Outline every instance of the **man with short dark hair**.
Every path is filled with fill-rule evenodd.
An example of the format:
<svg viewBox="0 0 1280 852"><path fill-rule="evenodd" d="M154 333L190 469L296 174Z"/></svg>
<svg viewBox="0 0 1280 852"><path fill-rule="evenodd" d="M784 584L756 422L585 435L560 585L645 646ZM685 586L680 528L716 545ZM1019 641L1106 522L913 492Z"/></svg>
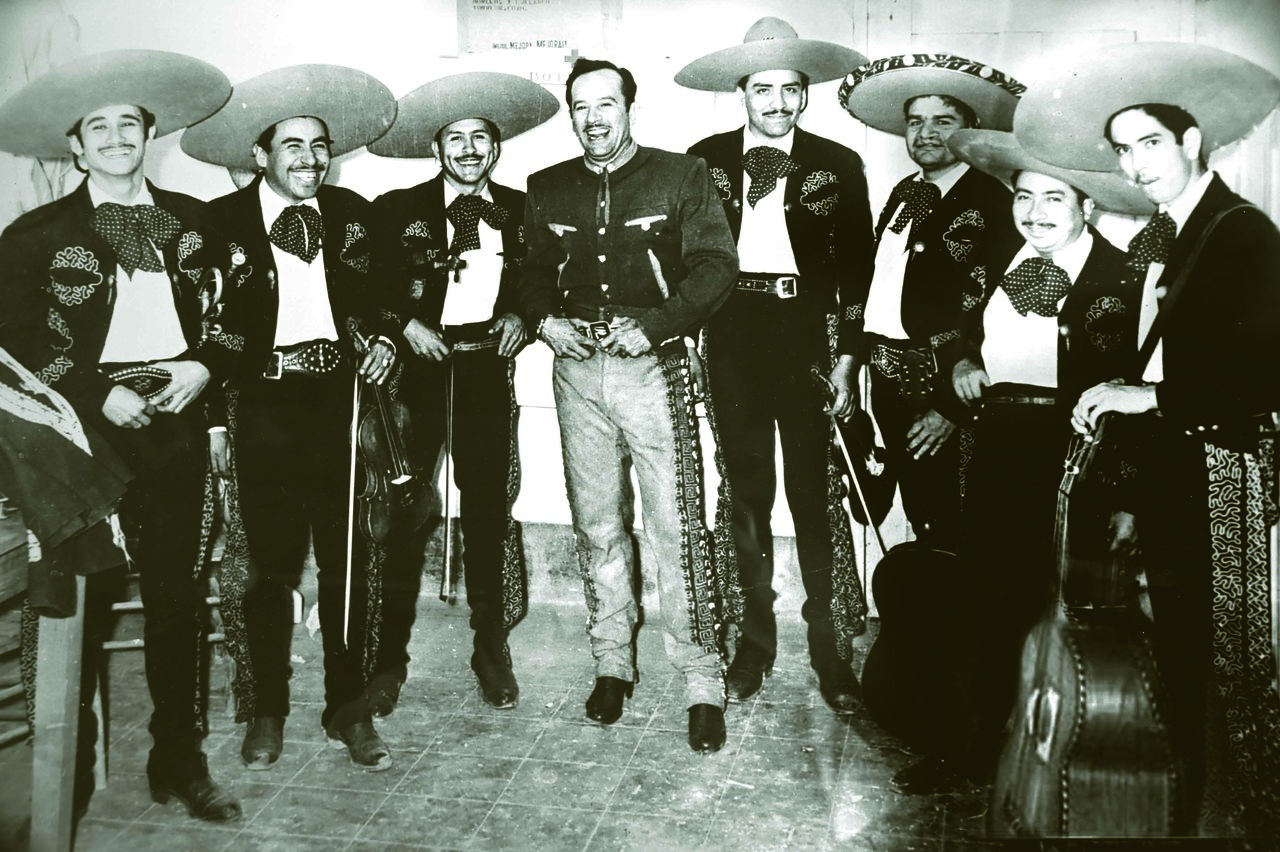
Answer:
<svg viewBox="0 0 1280 852"><path fill-rule="evenodd" d="M239 345L235 336L206 333L203 322L228 263L226 248L207 204L185 195L164 191L144 178L146 147L155 137L200 121L224 103L231 89L223 73L194 58L156 51L118 51L89 56L39 77L0 107L0 149L41 158L65 156L68 145L86 179L73 193L23 215L0 235L0 343L73 406L80 417L108 441L136 474L120 507L121 521L137 538L130 554L141 576L147 684L154 704L147 772L153 798L162 803L176 796L196 818L220 821L239 818L241 805L211 781L201 743L205 733L203 677L207 615L201 571L209 529L202 523L206 476L205 387L231 372Z"/></svg>
<svg viewBox="0 0 1280 852"><path fill-rule="evenodd" d="M688 152L705 159L737 243L741 272L726 305L708 321L705 336L707 370L719 444L732 498L732 533L745 596L735 655L725 677L728 699L740 703L758 692L777 655L777 627L774 613L772 512L776 488L775 429L782 443L784 487L794 524L799 571L807 596L801 612L808 625L809 656L824 700L839 715L854 713L859 689L852 667L852 638L865 630L866 603L857 571L849 519L839 502L842 488L832 457L832 415L847 417L854 408L852 335L840 315L855 293L865 289L872 258L871 216L861 158L847 148L796 126L808 103L809 83L836 79L865 59L853 50L825 42L801 39L785 20L765 17L752 26L742 43L693 61L676 75L676 82L694 89L728 91L736 87L748 118L745 127L699 141ZM836 397L828 401L814 373L835 385Z"/></svg>
<svg viewBox="0 0 1280 852"><path fill-rule="evenodd" d="M1210 766L1222 760L1249 837L1270 843L1280 832L1280 704L1275 693L1272 598L1276 577L1268 564L1266 538L1276 519L1273 443L1280 397L1280 316L1280 232L1265 214L1232 191L1204 162L1207 153L1247 135L1280 101L1280 80L1264 69L1232 54L1197 44L1119 44L1083 57L1074 73L1047 83L1018 121L1018 139L1038 156L1078 168L1120 168L1159 210L1129 245L1130 264L1144 288L1139 327L1140 357L1127 382L1101 384L1084 391L1073 413L1078 431L1093 431L1107 413L1128 439L1125 446L1138 468L1136 523L1148 582L1156 661L1169 698L1165 708L1176 753L1184 762L1182 807L1176 828L1184 833L1224 828L1204 821L1225 790L1205 791Z"/></svg>
<svg viewBox="0 0 1280 852"><path fill-rule="evenodd" d="M399 301L406 349L397 395L409 408L414 430L412 453L422 476L430 475L442 447L456 459L455 477L462 497L463 571L474 639L471 663L484 702L498 709L514 709L520 695L506 640L527 609L527 589L519 526L510 516L519 481L513 358L526 341L526 330L518 314L516 291L524 248L524 194L491 180L503 142L551 118L559 108L555 97L540 86L513 75L476 71L429 82L400 99L395 125L369 149L382 156L436 158L442 171L430 181L382 195L372 204L375 224L374 273ZM391 543L384 571L383 629L369 694L376 716L392 711L409 664L407 648L415 615L428 525Z"/></svg>
<svg viewBox="0 0 1280 852"><path fill-rule="evenodd" d="M1008 129L1023 85L992 67L947 54L916 54L879 59L852 71L840 88L840 100L852 115L872 127L903 136L908 154L921 169L895 186L877 222L875 264L868 288L855 296L847 310L856 366L870 364L872 408L899 482L904 510L918 540L944 550L955 550L960 538L962 441L953 437L956 427L967 422L968 414L955 396L947 372L956 358L962 316L980 304L989 262L1018 241L1009 216L1009 191L998 181L959 162L945 144L951 133L968 126Z"/></svg>
<svg viewBox="0 0 1280 852"><path fill-rule="evenodd" d="M241 748L241 759L250 770L269 770L280 757L289 703L290 651L294 625L300 614L298 589L311 538L318 574L318 610L323 642L325 703L320 722L334 748L346 748L354 766L374 771L390 768L392 754L373 729L371 712L363 696L370 601L365 538L353 529L353 386L358 378L370 385L385 382L395 364L395 314L369 278L371 216L367 202L352 191L324 184L332 157L367 144L388 129L396 106L388 89L362 72L337 66L301 66L279 69L238 84L227 107L184 135L182 146L189 155L228 167L249 168L261 173L248 186L212 202L240 271L229 284L228 303L236 319L226 325L244 338L241 368L232 383L237 390L235 448L241 514L257 576L252 576L243 607L254 678L254 713Z"/></svg>
<svg viewBox="0 0 1280 852"><path fill-rule="evenodd" d="M585 154L530 176L525 219L529 244L519 292L526 321L556 355L553 376L567 483L589 616L588 630L596 663L596 686L586 703L586 718L601 725L616 722L636 680L634 633L637 610L626 501L630 493L626 456L638 475L643 511L646 569L655 580L661 603L659 618L668 657L683 676L690 745L695 751L717 751L725 742L719 603L724 591L715 573L703 520L702 473L687 349L682 339L722 305L737 271L733 240L705 165L696 158L636 145L629 130L636 87L628 72L610 63L579 58L565 87L574 129Z"/></svg>

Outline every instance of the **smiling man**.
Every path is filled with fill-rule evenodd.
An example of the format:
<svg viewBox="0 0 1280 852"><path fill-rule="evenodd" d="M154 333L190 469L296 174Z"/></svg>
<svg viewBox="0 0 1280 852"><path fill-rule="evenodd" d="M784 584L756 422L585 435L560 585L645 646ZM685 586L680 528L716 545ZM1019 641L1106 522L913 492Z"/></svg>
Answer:
<svg viewBox="0 0 1280 852"><path fill-rule="evenodd" d="M76 413L107 440L136 474L120 507L121 521L136 539L129 551L141 577L147 682L154 707L149 729L154 742L146 768L153 797L162 803L176 796L197 818L220 821L238 818L241 806L210 779L202 747L205 705L201 684L207 616L200 570L208 528L202 523L208 439L204 411L207 384L225 378L235 363L236 340L228 335L205 335L203 293L215 291L227 266L227 251L208 206L196 199L160 189L144 178L145 153L152 139L199 121L224 103L231 88L223 73L194 58L157 51L119 51L89 56L39 77L0 107L0 149L27 156L54 158L71 154L87 178L71 194L23 215L0 235L0 343L75 407ZM91 652L84 667L91 685L96 654Z"/></svg>
<svg viewBox="0 0 1280 852"><path fill-rule="evenodd" d="M347 538L352 513L352 383L383 383L392 372L398 326L388 299L369 280L371 218L368 202L352 191L325 184L333 157L362 146L384 133L395 115L395 102L387 88L361 71L329 65L281 68L239 84L225 109L183 135L182 148L192 156L231 168L248 168L260 174L247 186L212 202L239 270L228 284L228 303L242 322L227 326L243 337L241 368L233 380L236 470L243 523L255 569L243 604L253 673L253 714L240 752L250 770L270 770L283 750L283 725L289 710L290 652L297 596L310 538L318 573L318 609L323 641L325 703L319 722L334 746L347 749L353 764L370 771L390 768L392 755L373 729L371 712L363 695L370 612L379 604L367 592L378 587L377 578L365 576L367 543L359 533Z"/></svg>
<svg viewBox="0 0 1280 852"><path fill-rule="evenodd" d="M738 247L740 271L731 297L706 325L707 369L719 443L731 492L732 532L744 594L744 608L734 657L725 677L729 700L741 703L758 692L777 655L777 628L773 606L774 547L771 520L776 489L775 434L781 437L784 485L794 525L800 575L807 595L802 614L808 626L809 657L824 701L839 715L854 713L859 687L851 666L853 637L865 631L866 601L857 572L849 519L839 503L840 479L833 460L831 413L847 417L859 400L853 374L853 335L842 311L868 283L873 258L871 216L862 161L852 150L796 126L808 104L809 85L836 79L866 58L838 44L801 39L785 20L764 17L749 29L743 43L695 60L675 75L677 83L695 89L738 92L748 119L744 127L697 142L688 153L705 158ZM829 376L837 397L829 401L811 373ZM837 332L829 342L829 323Z"/></svg>
<svg viewBox="0 0 1280 852"><path fill-rule="evenodd" d="M1268 216L1234 192L1207 164L1209 153L1246 135L1280 103L1280 78L1231 53L1195 44L1118 44L1078 59L1077 67L1052 76L1017 124L1018 141L1044 160L1091 169L1119 168L1159 210L1128 246L1132 273L1143 285L1138 365L1124 383L1106 383L1086 389L1073 411L1077 430L1092 431L1110 413L1110 431L1122 430L1127 458L1138 467L1136 522L1154 622L1152 647L1166 688L1171 738L1184 769L1178 830L1193 833L1203 828L1201 803L1227 802L1253 839L1270 844L1280 831L1280 707L1274 687L1274 577L1265 542L1275 523L1274 437L1280 405L1280 298L1280 232ZM1228 787L1206 791L1209 761L1226 757Z"/></svg>
<svg viewBox="0 0 1280 852"><path fill-rule="evenodd" d="M952 369L955 394L975 412L975 449L967 467L961 560L975 609L962 615L970 640L948 651L932 755L940 764L915 772L951 783L961 773L981 778L992 766L1018 683L1020 656L1026 635L1051 604L1057 565L1054 535L1059 485L1070 434L1070 412L1082 389L1127 375L1136 361L1141 282L1126 272L1125 256L1088 223L1098 209L1132 216L1148 213L1152 206L1141 193L1115 174L1075 171L1052 166L1024 152L1011 133L963 128L950 135L947 148L956 158L1013 187L1012 221L1025 243L989 268L981 306L966 313L961 338L963 356ZM1101 492L1094 489L1090 506L1078 495L1072 500L1073 554L1099 557L1107 548L1106 520L1116 506L1098 504ZM948 716L956 696L970 694L980 701L977 736ZM1132 517L1117 515L1113 523L1127 534L1132 528Z"/></svg>
<svg viewBox="0 0 1280 852"><path fill-rule="evenodd" d="M1000 182L958 161L946 145L949 135L965 127L1009 130L1013 112L1024 86L998 70L968 59L946 54L911 54L880 59L852 70L840 88L840 101L854 117L874 128L904 137L906 152L920 170L901 180L892 190L876 224L875 268L867 289L855 295L847 310L855 365L870 364L872 408L899 482L904 509L916 539L944 550L955 550L960 537L961 461L963 439L953 434L970 416L954 395L947 376L958 353L959 330L964 314L979 305L992 258L1010 250L1017 240L1009 215L1009 192Z"/></svg>
<svg viewBox="0 0 1280 852"><path fill-rule="evenodd" d="M596 667L596 686L586 702L587 719L603 725L617 721L637 679L634 638L638 612L630 530L629 457L637 474L643 506L645 571L656 581L661 603L658 619L669 659L683 677L690 748L716 752L725 742L723 675L719 643L724 580L716 576L703 520L702 471L688 353L683 340L722 304L737 273L733 240L705 165L696 158L637 145L630 134L637 84L629 71L606 61L578 59L566 82L566 99L583 155L531 175L525 217L529 243L519 292L526 321L556 354L553 377L566 477L589 616L588 629Z"/></svg>
<svg viewBox="0 0 1280 852"><path fill-rule="evenodd" d="M519 527L510 514L519 486L514 357L527 340L515 293L524 249L524 194L490 180L506 141L550 119L558 110L557 99L543 87L513 75L475 71L426 83L400 99L395 125L369 149L382 156L435 158L442 171L430 181L382 195L373 204L375 231L374 273L401 303L404 367L396 393L409 407L414 428L414 453L419 471L431 472L442 449L454 455L456 480L462 497L463 569L473 637L471 664L483 701L498 709L514 709L520 696L507 641L509 631L526 614L527 590ZM416 611L428 525L391 543L384 573L383 633L369 695L375 714L384 715L393 709L409 664L408 645Z"/></svg>

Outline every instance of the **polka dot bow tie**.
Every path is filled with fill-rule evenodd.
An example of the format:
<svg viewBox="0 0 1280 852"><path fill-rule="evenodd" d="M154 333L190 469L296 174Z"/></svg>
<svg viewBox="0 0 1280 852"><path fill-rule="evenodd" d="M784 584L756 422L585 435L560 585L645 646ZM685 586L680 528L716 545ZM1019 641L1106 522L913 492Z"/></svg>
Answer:
<svg viewBox="0 0 1280 852"><path fill-rule="evenodd" d="M1172 245L1176 237L1176 224L1168 212L1159 212L1140 230L1130 243L1128 251L1130 264L1146 268L1152 263L1165 263Z"/></svg>
<svg viewBox="0 0 1280 852"><path fill-rule="evenodd" d="M751 181L747 196L748 203L754 208L756 203L775 189L779 178L784 178L799 170L800 164L779 149L769 146L756 146L747 151L744 157L743 166Z"/></svg>
<svg viewBox="0 0 1280 852"><path fill-rule="evenodd" d="M113 203L103 203L96 207L91 225L108 241L116 255L118 263L130 277L138 270L163 273L165 268L156 252L174 240L181 229L180 221L166 210L153 205L142 204L129 206Z"/></svg>
<svg viewBox="0 0 1280 852"><path fill-rule="evenodd" d="M446 215L454 227L454 234L450 247L450 254L457 256L467 251L478 250L481 246L478 228L478 223L482 218L489 227L499 231L506 223L508 218L508 211L476 195L459 195L447 206Z"/></svg>
<svg viewBox="0 0 1280 852"><path fill-rule="evenodd" d="M1068 292L1071 282L1067 272L1050 260L1038 257L1024 259L1015 269L1005 275L1001 284L1014 308L1024 317L1031 311L1046 318L1058 315L1059 303Z"/></svg>
<svg viewBox="0 0 1280 852"><path fill-rule="evenodd" d="M298 257L308 264L314 261L321 247L323 228L321 215L317 210L307 204L296 204L285 208L272 224L269 234L270 241L280 249Z"/></svg>
<svg viewBox="0 0 1280 852"><path fill-rule="evenodd" d="M892 191L887 206L894 211L900 203L904 207L889 227L895 233L900 234L909 222L917 225L927 217L941 198L941 191L937 185L928 181L919 181L909 177L899 182Z"/></svg>

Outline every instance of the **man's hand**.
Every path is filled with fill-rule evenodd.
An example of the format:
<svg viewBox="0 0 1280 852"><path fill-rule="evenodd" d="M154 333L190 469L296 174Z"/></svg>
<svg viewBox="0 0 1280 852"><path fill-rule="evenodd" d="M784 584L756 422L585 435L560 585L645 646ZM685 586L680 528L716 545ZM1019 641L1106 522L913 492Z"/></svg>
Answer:
<svg viewBox="0 0 1280 852"><path fill-rule="evenodd" d="M955 425L941 415L936 410L930 409L927 413L918 418L908 432L908 450L914 453L913 458L919 459L927 455L934 456L955 430Z"/></svg>
<svg viewBox="0 0 1280 852"><path fill-rule="evenodd" d="M523 323L519 317L512 313L505 313L497 318L489 329L489 333L501 333L501 338L498 349L500 355L504 357L513 357L520 349L526 340L526 331Z"/></svg>
<svg viewBox="0 0 1280 852"><path fill-rule="evenodd" d="M209 432L210 446L210 462L213 475L220 478L227 478L230 474L229 466L230 462L230 446L228 432L222 428Z"/></svg>
<svg viewBox="0 0 1280 852"><path fill-rule="evenodd" d="M686 347L688 355L690 371L693 387L693 399L697 401L705 399L709 396L709 388L704 363L698 351L696 344L691 344L690 340L686 337Z"/></svg>
<svg viewBox="0 0 1280 852"><path fill-rule="evenodd" d="M983 389L992 385L988 373L971 358L965 357L956 363L952 377L953 387L958 397L967 404L971 404L979 400L983 393Z"/></svg>
<svg viewBox="0 0 1280 852"><path fill-rule="evenodd" d="M860 392L856 382L856 372L853 355L840 355L828 378L835 390L835 398L826 410L830 414L843 419L848 418L860 404Z"/></svg>
<svg viewBox="0 0 1280 852"><path fill-rule="evenodd" d="M1104 413L1139 414L1154 410L1159 406L1154 385L1133 386L1112 382L1094 386L1082 394L1073 412L1072 427L1081 434L1089 434L1096 428L1098 420Z"/></svg>
<svg viewBox="0 0 1280 852"><path fill-rule="evenodd" d="M449 355L450 351L441 334L427 326L417 319L411 319L404 328L403 334L413 350L418 355L433 361L440 361Z"/></svg>
<svg viewBox="0 0 1280 852"><path fill-rule="evenodd" d="M652 350L652 345L634 317L619 317L612 322L610 332L600 343L600 348L609 355L625 357L643 355Z"/></svg>
<svg viewBox="0 0 1280 852"><path fill-rule="evenodd" d="M1116 511L1111 514L1109 525L1109 536L1110 544L1109 548L1111 552L1131 556L1136 552L1138 544L1138 536L1135 516L1130 513L1122 511Z"/></svg>
<svg viewBox="0 0 1280 852"><path fill-rule="evenodd" d="M171 382L163 392L151 402L155 410L168 413L178 413L185 409L200 393L210 381L210 371L199 361L171 361L169 362L158 362L152 366L167 371L172 377Z"/></svg>
<svg viewBox="0 0 1280 852"><path fill-rule="evenodd" d="M542 338L557 357L565 357L580 361L590 358L598 346L593 340L583 334L580 329L588 329L588 324L584 320L550 317L542 325Z"/></svg>
<svg viewBox="0 0 1280 852"><path fill-rule="evenodd" d="M396 357L391 347L384 340L377 340L372 343L367 350L358 371L369 384L382 385L389 377L395 365Z"/></svg>
<svg viewBox="0 0 1280 852"><path fill-rule="evenodd" d="M101 411L110 423L123 428L141 428L151 423L150 415L156 414L156 408L132 390L122 385L116 385L109 391Z"/></svg>

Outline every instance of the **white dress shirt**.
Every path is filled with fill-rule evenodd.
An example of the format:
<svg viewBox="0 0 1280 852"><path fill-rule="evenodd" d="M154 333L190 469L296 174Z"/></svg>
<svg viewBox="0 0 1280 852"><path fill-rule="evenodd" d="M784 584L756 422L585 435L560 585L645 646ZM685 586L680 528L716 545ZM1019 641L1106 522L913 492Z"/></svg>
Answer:
<svg viewBox="0 0 1280 852"><path fill-rule="evenodd" d="M874 273L864 314L864 330L892 339L905 339L909 337L902 325L902 297L905 273L912 248L908 243L913 223L909 223L900 233L894 233L889 227L901 212L903 204L899 204L890 218L881 236L876 255ZM960 163L935 181L943 198L969 169L968 164ZM918 181L925 180L922 172L914 178Z"/></svg>
<svg viewBox="0 0 1280 852"><path fill-rule="evenodd" d="M1159 296L1164 294L1156 288L1165 269L1164 263L1150 263L1145 280L1139 318L1138 338L1140 348L1153 324L1159 308ZM1159 210L1169 214L1176 226L1175 234L1180 233L1193 210L1198 205L1214 176L1214 172L1208 171L1171 203L1160 206ZM1157 343L1143 374L1143 381L1157 383L1164 379L1162 354L1163 340ZM1171 285L1170 281L1165 283L1164 287Z"/></svg>
<svg viewBox="0 0 1280 852"><path fill-rule="evenodd" d="M452 326L485 321L492 319L501 281L504 261L502 233L491 227L481 218L478 224L480 249L463 252L460 257L466 264L456 276L450 272L440 322L442 326ZM444 201L446 209L460 194L445 178L444 183ZM446 217L446 239L451 245L454 235L454 224ZM480 195L485 201L494 202L487 183Z"/></svg>
<svg viewBox="0 0 1280 852"><path fill-rule="evenodd" d="M983 314L984 338L981 351L984 364L992 383L1011 382L1049 388L1057 388L1058 320L1057 316L1045 317L1030 310L1025 317L1016 311L1003 287L998 287ZM1073 285L1076 281L1093 247L1093 237L1086 228L1073 243L1053 254L1052 261L1066 272ZM1030 244L1025 244L1004 272L1009 273L1025 260L1040 256ZM1059 309L1066 298L1065 294L1058 304Z"/></svg>
<svg viewBox="0 0 1280 852"><path fill-rule="evenodd" d="M276 268L276 279L278 298L277 320L274 345L282 347L317 339L338 340L338 335L328 294L323 246L310 264L270 243ZM286 200L269 187L265 179L260 182L259 194L265 229L269 235L273 223L289 204ZM301 202L319 212L319 205L314 197Z"/></svg>
<svg viewBox="0 0 1280 852"><path fill-rule="evenodd" d="M742 214L738 242L739 268L744 272L798 274L798 269L786 224L784 204L786 178L779 178L775 189L760 199L754 207L745 201L751 185L751 179L744 169ZM748 126L744 131L744 153L754 147L765 146L777 148L789 156L793 148L794 128L781 138L763 141L753 135Z"/></svg>
<svg viewBox="0 0 1280 852"><path fill-rule="evenodd" d="M108 331L98 363L123 363L172 359L189 349L175 307L172 282L167 272L149 272L137 268L131 277L118 265L116 272L116 292ZM117 200L96 184L92 178L87 178L89 195L94 207L104 203L117 203L129 206L139 204L154 205L154 200L144 183L138 194L127 203ZM157 250L156 255L163 267L163 255Z"/></svg>

